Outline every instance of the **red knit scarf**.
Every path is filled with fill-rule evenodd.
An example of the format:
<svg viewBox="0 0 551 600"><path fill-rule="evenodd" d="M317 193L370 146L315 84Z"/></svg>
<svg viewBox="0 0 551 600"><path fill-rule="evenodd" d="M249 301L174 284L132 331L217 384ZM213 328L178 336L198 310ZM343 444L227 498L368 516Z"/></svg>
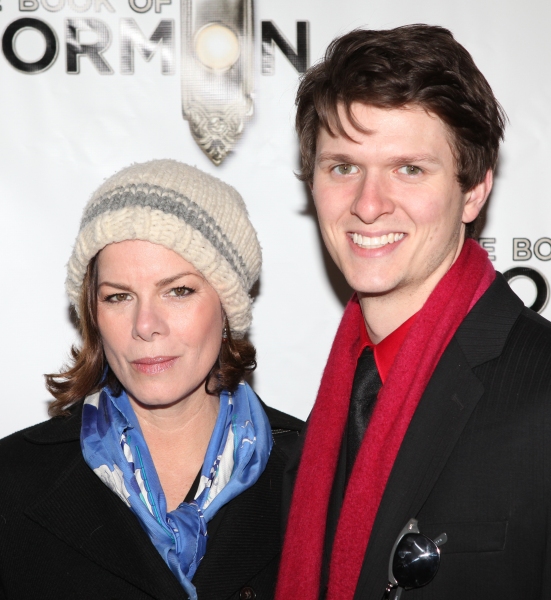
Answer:
<svg viewBox="0 0 551 600"><path fill-rule="evenodd" d="M398 353L380 393L346 490L333 547L329 572L328 600L352 600L354 595L373 525L385 487L401 444L420 399L445 349L464 318L495 278L495 272L484 250L474 240L467 240L459 257L434 290L419 313ZM364 324L358 298L354 295L346 308L329 356L315 405L311 414L294 491L282 556L276 600L318 600L322 558L328 505L342 438L347 418L351 389L359 351L360 329Z"/></svg>

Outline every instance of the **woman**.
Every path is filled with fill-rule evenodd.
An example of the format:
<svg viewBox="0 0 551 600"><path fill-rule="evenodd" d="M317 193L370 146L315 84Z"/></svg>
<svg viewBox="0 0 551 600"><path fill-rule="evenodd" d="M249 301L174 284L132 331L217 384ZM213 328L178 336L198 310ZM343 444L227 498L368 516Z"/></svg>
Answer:
<svg viewBox="0 0 551 600"><path fill-rule="evenodd" d="M233 188L194 168L174 161L162 160L129 166L106 181L94 194L85 209L68 270L66 289L79 317L83 345L72 353L72 364L59 374L46 376L48 388L55 398L50 407L51 420L0 441L0 598L173 599L272 598L280 548L280 484L286 456L296 440L301 421L264 406L242 378L255 367L255 350L243 337L251 322L250 290L260 274L261 250L241 197Z"/></svg>

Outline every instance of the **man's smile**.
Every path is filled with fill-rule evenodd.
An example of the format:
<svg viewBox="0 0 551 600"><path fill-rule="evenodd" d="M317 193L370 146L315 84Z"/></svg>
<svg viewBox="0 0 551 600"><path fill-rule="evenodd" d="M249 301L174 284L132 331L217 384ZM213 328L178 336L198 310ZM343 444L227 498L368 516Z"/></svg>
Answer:
<svg viewBox="0 0 551 600"><path fill-rule="evenodd" d="M371 237L362 235L354 232L351 236L353 243L362 248L367 248L374 249L383 247L388 244L392 244L399 241L404 237L405 233L391 233L380 236L375 236Z"/></svg>

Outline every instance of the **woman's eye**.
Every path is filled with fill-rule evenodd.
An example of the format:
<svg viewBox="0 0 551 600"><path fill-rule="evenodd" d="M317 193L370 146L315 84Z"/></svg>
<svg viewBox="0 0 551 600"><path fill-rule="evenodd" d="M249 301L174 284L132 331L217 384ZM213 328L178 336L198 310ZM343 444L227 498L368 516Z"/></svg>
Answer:
<svg viewBox="0 0 551 600"><path fill-rule="evenodd" d="M188 295L196 291L191 288L185 286L181 286L181 287L172 288L169 293L169 295L176 297L183 297Z"/></svg>
<svg viewBox="0 0 551 600"><path fill-rule="evenodd" d="M334 167L333 170L335 172L339 175L348 175L357 173L359 170L357 166L356 165L348 164L341 164Z"/></svg>
<svg viewBox="0 0 551 600"><path fill-rule="evenodd" d="M418 175L422 173L422 169L416 166L412 165L404 165L398 169L398 172L411 176L412 175Z"/></svg>
<svg viewBox="0 0 551 600"><path fill-rule="evenodd" d="M125 293L118 293L116 294L112 294L105 297L104 300L107 302L113 303L117 303L125 301L129 299L129 294Z"/></svg>

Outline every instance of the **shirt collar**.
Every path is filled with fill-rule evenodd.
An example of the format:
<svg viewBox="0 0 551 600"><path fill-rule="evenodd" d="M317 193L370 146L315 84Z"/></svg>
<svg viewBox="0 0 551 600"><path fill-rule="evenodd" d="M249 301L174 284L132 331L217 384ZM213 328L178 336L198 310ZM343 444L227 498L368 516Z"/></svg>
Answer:
<svg viewBox="0 0 551 600"><path fill-rule="evenodd" d="M360 345L358 357L367 345L373 349L375 362L382 382L384 384L395 358L413 323L418 313L416 313L402 324L396 329L376 345L370 339L365 326L361 328L360 337Z"/></svg>

